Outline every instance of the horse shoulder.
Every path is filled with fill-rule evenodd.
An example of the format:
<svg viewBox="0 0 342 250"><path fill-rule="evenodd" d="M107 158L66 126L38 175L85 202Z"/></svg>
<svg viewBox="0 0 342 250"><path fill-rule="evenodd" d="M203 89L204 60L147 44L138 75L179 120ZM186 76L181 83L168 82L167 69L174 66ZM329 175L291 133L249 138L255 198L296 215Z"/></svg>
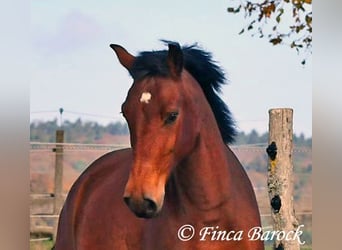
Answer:
<svg viewBox="0 0 342 250"><path fill-rule="evenodd" d="M60 215L56 244L56 249L75 249L75 246L83 245L85 247L95 241L101 240L102 244L111 244L118 239L114 239L108 235L113 235L114 230L119 237L125 237L126 230L121 230L121 226L129 225L130 218L136 219L126 207L122 201L122 197L125 184L127 182L130 166L132 159L132 153L131 149L124 149L108 153L94 161L80 176L73 185L70 190ZM98 226L101 230L93 230L94 226ZM110 220L114 218L115 222ZM101 231L101 234L96 234Z"/></svg>
<svg viewBox="0 0 342 250"><path fill-rule="evenodd" d="M69 203L74 204L78 198L83 197L92 193L96 188L98 181L104 182L110 177L114 177L114 179L121 179L125 177L124 175L128 175L129 169L129 165L131 161L132 155L131 149L123 149L121 150L113 151L106 154L97 159L92 163L88 167L79 177L75 182L71 188L68 194L65 205L68 205Z"/></svg>

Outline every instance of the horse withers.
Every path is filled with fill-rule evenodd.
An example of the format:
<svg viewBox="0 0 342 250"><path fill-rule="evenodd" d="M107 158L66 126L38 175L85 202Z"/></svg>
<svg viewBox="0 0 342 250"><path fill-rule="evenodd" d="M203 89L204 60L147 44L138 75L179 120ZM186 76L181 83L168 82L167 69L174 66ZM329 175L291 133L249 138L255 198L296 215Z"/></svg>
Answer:
<svg viewBox="0 0 342 250"><path fill-rule="evenodd" d="M211 54L199 48L195 45L180 47L178 43L167 41L168 50L144 52L135 57L118 45L111 45L122 65L128 70L134 81L122 106L122 113L128 123L130 134L131 148L111 152L94 161L72 186L60 215L55 249L60 250L105 249L155 250L174 249L245 249L256 250L263 249L263 241L248 238L248 233L252 228L260 227L260 217L254 191L247 175L237 158L227 145L232 142L236 132L231 113L217 93L225 82L223 71L212 61Z"/></svg>

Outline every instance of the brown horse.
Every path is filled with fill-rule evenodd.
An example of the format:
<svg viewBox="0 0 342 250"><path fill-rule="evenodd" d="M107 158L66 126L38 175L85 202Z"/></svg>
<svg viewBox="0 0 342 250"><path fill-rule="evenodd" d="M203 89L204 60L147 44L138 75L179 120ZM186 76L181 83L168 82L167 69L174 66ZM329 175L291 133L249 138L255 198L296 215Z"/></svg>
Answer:
<svg viewBox="0 0 342 250"><path fill-rule="evenodd" d="M232 142L236 131L230 111L217 94L225 80L222 70L212 61L211 55L194 45L181 48L178 43L165 41L168 45L168 50L144 52L135 57L118 45L111 45L122 65L129 71L134 81L122 106L122 112L128 123L132 148L108 153L92 163L71 188L60 216L55 249L60 250L105 249L144 249L148 250L181 249L249 249L254 250L263 249L263 241L249 237L249 231L255 227L260 227L260 218L253 188L240 162L226 144Z"/></svg>

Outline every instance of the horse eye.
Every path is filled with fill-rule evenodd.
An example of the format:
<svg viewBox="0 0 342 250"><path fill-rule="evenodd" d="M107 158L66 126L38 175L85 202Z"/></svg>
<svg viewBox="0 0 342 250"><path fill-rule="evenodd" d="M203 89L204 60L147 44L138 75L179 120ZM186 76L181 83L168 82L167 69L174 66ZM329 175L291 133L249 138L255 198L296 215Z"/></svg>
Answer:
<svg viewBox="0 0 342 250"><path fill-rule="evenodd" d="M170 112L169 114L168 112L167 118L165 120L165 124L171 124L175 122L178 116L178 112Z"/></svg>

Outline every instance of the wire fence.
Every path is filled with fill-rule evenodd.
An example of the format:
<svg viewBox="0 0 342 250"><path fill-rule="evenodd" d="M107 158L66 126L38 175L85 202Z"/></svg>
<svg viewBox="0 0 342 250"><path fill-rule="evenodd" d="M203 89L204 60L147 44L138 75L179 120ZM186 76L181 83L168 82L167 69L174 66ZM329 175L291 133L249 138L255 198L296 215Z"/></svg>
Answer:
<svg viewBox="0 0 342 250"><path fill-rule="evenodd" d="M87 120L90 119L96 120L97 119L103 119L114 122L120 120L122 120L122 115L118 114L97 114L80 111L68 110L61 108L58 110L39 110L31 111L30 114L31 121L38 120L46 120L46 118L51 119L52 117L56 119L59 119L64 120L60 118L62 118L62 115L65 120L65 118L70 119L79 118ZM268 120L264 118L260 118L258 119L240 120L236 121L240 124L243 123L248 123L253 124L258 123L267 124Z"/></svg>
<svg viewBox="0 0 342 250"><path fill-rule="evenodd" d="M90 144L68 143L52 143L30 142L30 181L31 203L30 210L31 228L31 232L44 231L54 233L52 228L58 219L58 215L53 214L55 160L56 154L56 146L63 146L63 191L65 198L72 185L79 176L94 160L107 153L116 150L129 147L129 144ZM267 228L272 225L267 185L267 163L266 144L250 144L246 145L232 146L231 148L244 166L253 185L258 203L263 227ZM294 196L296 215L299 219L299 223L305 225L306 234L305 235L307 242L311 242L312 212L312 152L311 148L303 147L293 149L294 181L295 185Z"/></svg>

